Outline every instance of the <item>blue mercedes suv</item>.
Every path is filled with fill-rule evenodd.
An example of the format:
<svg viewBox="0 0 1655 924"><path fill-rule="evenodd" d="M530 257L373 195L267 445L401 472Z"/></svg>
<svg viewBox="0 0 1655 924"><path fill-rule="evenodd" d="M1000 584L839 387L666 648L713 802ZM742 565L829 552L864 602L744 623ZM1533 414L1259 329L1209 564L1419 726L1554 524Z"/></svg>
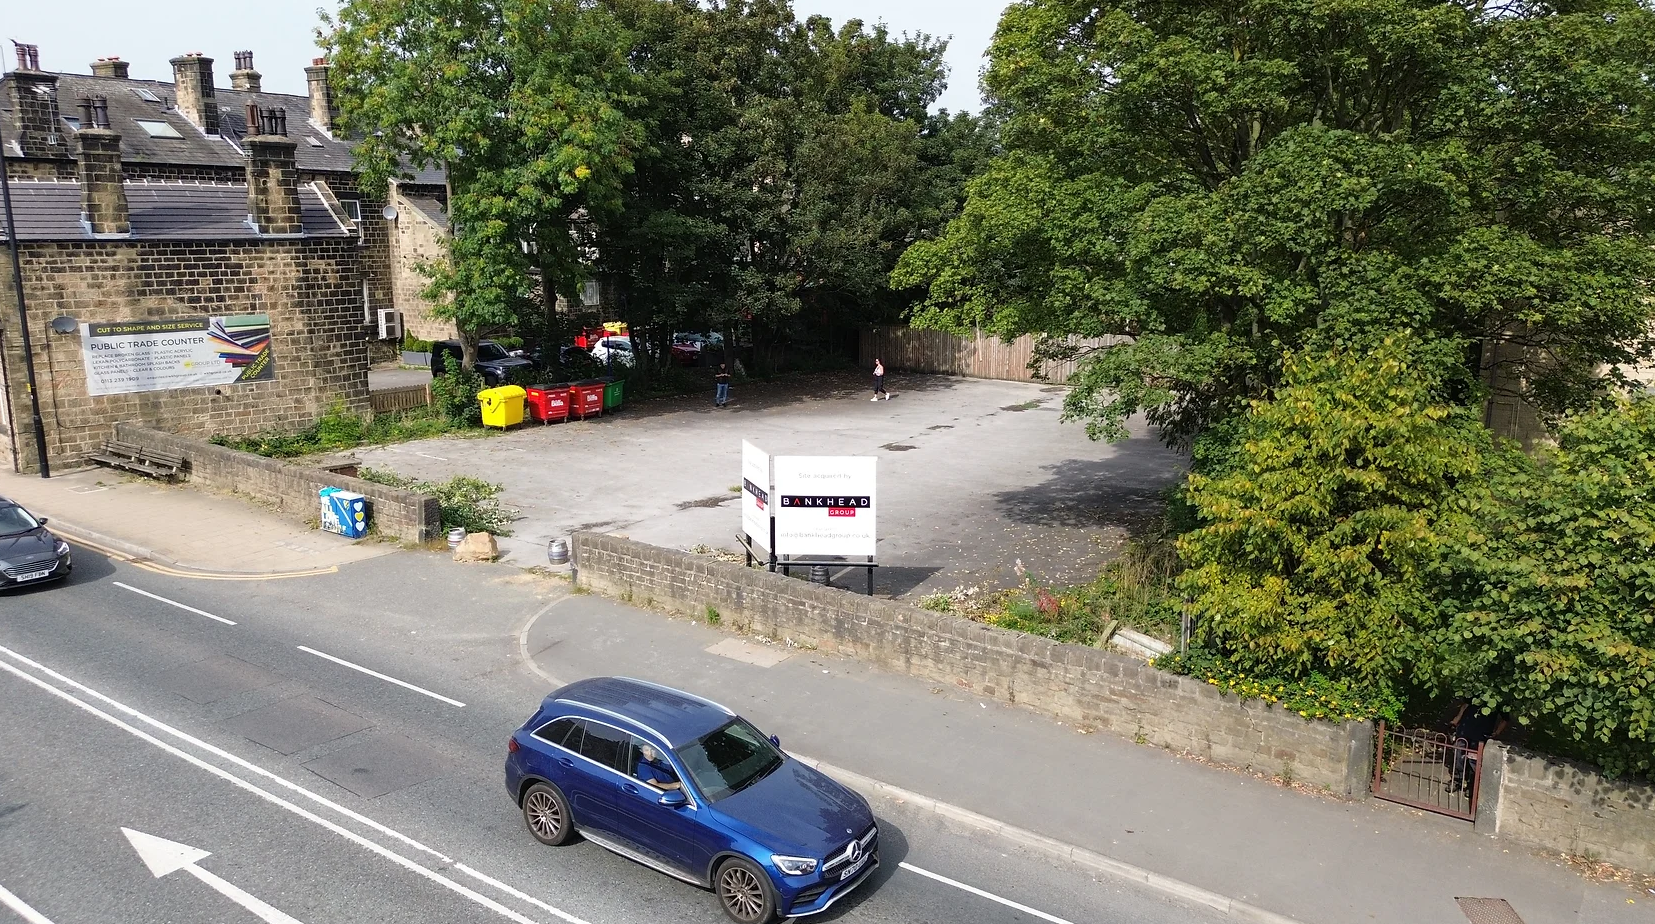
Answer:
<svg viewBox="0 0 1655 924"><path fill-rule="evenodd" d="M505 774L508 791L519 806L530 833L543 844L564 845L578 832L590 841L656 870L713 891L731 920L752 924L822 912L868 879L878 864L877 827L868 801L781 751L778 742L723 706L693 695L645 681L615 677L580 680L548 695L533 716L509 740Z"/></svg>

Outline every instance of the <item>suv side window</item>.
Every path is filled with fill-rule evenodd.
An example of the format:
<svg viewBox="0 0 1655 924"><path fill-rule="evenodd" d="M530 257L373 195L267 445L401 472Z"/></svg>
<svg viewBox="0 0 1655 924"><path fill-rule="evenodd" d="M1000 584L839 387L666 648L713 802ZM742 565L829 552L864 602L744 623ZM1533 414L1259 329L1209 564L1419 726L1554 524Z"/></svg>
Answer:
<svg viewBox="0 0 1655 924"><path fill-rule="evenodd" d="M535 736L549 743L578 751L581 739L581 728L583 724L580 720L572 718L562 718L543 726L534 733Z"/></svg>
<svg viewBox="0 0 1655 924"><path fill-rule="evenodd" d="M587 723L586 733L579 747L580 754L585 757L609 768L624 772L623 759L628 756L630 736L626 733L597 723Z"/></svg>

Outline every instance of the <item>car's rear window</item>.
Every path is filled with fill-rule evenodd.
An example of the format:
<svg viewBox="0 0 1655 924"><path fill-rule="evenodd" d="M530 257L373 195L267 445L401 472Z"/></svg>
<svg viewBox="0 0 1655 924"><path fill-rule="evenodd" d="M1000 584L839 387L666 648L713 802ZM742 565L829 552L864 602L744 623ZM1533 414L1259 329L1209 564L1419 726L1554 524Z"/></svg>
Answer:
<svg viewBox="0 0 1655 924"><path fill-rule="evenodd" d="M752 786L781 766L784 758L780 751L754 727L738 717L715 731L676 751L697 787L711 803Z"/></svg>

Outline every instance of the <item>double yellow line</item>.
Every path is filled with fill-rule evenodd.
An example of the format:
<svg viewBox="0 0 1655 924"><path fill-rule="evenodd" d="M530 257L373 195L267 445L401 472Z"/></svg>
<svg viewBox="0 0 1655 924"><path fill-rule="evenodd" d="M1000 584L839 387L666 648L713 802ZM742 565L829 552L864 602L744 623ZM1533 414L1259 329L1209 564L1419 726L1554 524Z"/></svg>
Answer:
<svg viewBox="0 0 1655 924"><path fill-rule="evenodd" d="M150 572L175 577L197 580L230 581L262 581L333 574L338 572L338 566L329 566L313 569L285 572L257 573L212 572L175 568L131 555L78 536L66 530L53 529L66 540Z"/></svg>

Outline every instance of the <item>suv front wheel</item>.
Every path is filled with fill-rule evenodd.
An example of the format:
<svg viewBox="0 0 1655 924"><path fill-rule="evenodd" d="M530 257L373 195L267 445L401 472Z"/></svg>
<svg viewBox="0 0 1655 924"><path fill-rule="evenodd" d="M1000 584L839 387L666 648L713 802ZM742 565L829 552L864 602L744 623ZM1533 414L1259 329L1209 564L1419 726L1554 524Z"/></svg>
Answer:
<svg viewBox="0 0 1655 924"><path fill-rule="evenodd" d="M721 904L728 917L739 924L768 924L776 918L777 897L768 875L754 863L742 858L732 858L720 867L716 879L715 888Z"/></svg>

